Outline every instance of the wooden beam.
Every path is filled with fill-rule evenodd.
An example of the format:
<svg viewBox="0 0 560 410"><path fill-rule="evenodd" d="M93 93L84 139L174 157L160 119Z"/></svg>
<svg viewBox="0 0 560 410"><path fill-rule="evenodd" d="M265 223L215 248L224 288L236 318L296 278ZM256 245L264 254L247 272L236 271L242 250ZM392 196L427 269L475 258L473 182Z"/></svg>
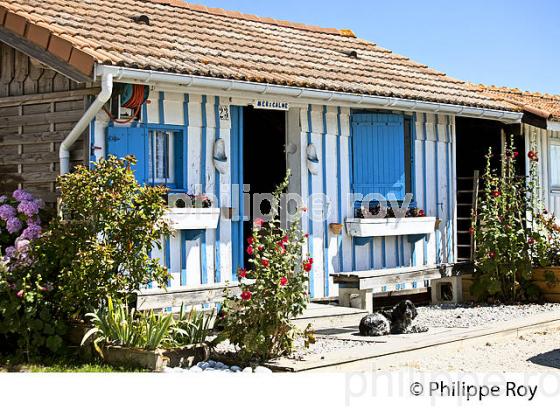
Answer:
<svg viewBox="0 0 560 410"><path fill-rule="evenodd" d="M220 302L224 301L224 293L225 289L229 289L232 294L236 295L240 294L240 289L238 284L213 284L191 287L165 290L163 289L148 289L137 292L137 309L141 311L150 310L157 310L172 307L176 307L196 305Z"/></svg>
<svg viewBox="0 0 560 410"><path fill-rule="evenodd" d="M81 83L92 82L93 78L87 76L75 69L66 62L56 57L50 53L30 42L5 29L4 27L0 27L0 41L5 43L25 54L32 57L75 82Z"/></svg>

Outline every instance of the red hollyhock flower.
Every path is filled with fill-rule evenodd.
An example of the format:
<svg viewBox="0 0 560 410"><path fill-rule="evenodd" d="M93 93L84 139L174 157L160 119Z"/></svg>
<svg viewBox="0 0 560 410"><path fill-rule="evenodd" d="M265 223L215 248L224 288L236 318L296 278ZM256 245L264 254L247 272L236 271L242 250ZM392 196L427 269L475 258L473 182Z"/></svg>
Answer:
<svg viewBox="0 0 560 410"><path fill-rule="evenodd" d="M498 197L501 195L501 192L497 190L493 190L495 191L491 191L493 192L491 193L493 197L497 198Z"/></svg>
<svg viewBox="0 0 560 410"><path fill-rule="evenodd" d="M241 297L243 301L247 301L251 299L252 297L252 293L249 291L244 291L241 293Z"/></svg>
<svg viewBox="0 0 560 410"><path fill-rule="evenodd" d="M285 235L282 239L282 243L286 243L290 240L289 239L288 235Z"/></svg>
<svg viewBox="0 0 560 410"><path fill-rule="evenodd" d="M238 277L242 278L246 278L247 276L247 270L245 269L239 269L238 273Z"/></svg>
<svg viewBox="0 0 560 410"><path fill-rule="evenodd" d="M246 251L248 255L253 255L254 251L252 246L248 246Z"/></svg>
<svg viewBox="0 0 560 410"><path fill-rule="evenodd" d="M258 246L258 250L261 251L263 251L265 247L264 248L264 244L263 246L262 244Z"/></svg>
<svg viewBox="0 0 560 410"><path fill-rule="evenodd" d="M532 161L538 161L538 156L536 152L531 150L531 151L528 152L528 158Z"/></svg>
<svg viewBox="0 0 560 410"><path fill-rule="evenodd" d="M247 237L247 242L250 246L251 245L255 242L254 241L253 237L249 237L248 239Z"/></svg>
<svg viewBox="0 0 560 410"><path fill-rule="evenodd" d="M490 251L492 252L489 252L488 256L493 259L496 257L496 253L494 251Z"/></svg>
<svg viewBox="0 0 560 410"><path fill-rule="evenodd" d="M269 260L266 258L262 258L261 263L263 266L263 267L267 268L269 265Z"/></svg>
<svg viewBox="0 0 560 410"><path fill-rule="evenodd" d="M309 238L309 234L307 232L304 236L305 238Z"/></svg>
<svg viewBox="0 0 560 410"><path fill-rule="evenodd" d="M529 245L533 245L535 243L535 239L531 237L529 237L527 242L528 242Z"/></svg>
<svg viewBox="0 0 560 410"><path fill-rule="evenodd" d="M314 259L312 258L310 258L308 259L309 263L313 264L314 263Z"/></svg>
<svg viewBox="0 0 560 410"><path fill-rule="evenodd" d="M288 279L286 277L282 277L280 280L280 285L282 286L286 286L288 282Z"/></svg>
<svg viewBox="0 0 560 410"><path fill-rule="evenodd" d="M513 153L513 157L516 158L518 157L519 153L518 151L514 151Z"/></svg>
<svg viewBox="0 0 560 410"><path fill-rule="evenodd" d="M285 254L286 250L283 243L281 242L280 241L277 245L277 249L281 254Z"/></svg>
<svg viewBox="0 0 560 410"><path fill-rule="evenodd" d="M418 209L418 216L420 217L424 217L425 215L425 214L424 210L420 209L419 211Z"/></svg>

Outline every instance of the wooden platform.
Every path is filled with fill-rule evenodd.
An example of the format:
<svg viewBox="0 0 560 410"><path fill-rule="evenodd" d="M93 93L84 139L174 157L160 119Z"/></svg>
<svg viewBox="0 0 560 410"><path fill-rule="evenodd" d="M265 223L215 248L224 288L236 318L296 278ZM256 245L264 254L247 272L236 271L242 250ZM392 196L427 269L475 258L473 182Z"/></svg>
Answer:
<svg viewBox="0 0 560 410"><path fill-rule="evenodd" d="M306 356L301 360L282 358L268 363L267 367L280 372L331 371L365 371L373 369L376 364L391 362L399 358L421 355L430 350L437 350L455 348L467 344L481 344L509 337L513 337L541 330L560 329L560 316L557 312L535 315L531 317L473 328L433 328L427 333L392 335L380 337L359 337L357 326L338 326L328 329L319 329L316 334L317 338L332 338L343 340L365 342L366 345Z"/></svg>
<svg viewBox="0 0 560 410"><path fill-rule="evenodd" d="M307 308L301 316L293 320L297 327L301 329L305 329L309 323L316 330L326 329L335 327L354 326L358 325L362 317L368 314L366 310L315 303L310 303Z"/></svg>

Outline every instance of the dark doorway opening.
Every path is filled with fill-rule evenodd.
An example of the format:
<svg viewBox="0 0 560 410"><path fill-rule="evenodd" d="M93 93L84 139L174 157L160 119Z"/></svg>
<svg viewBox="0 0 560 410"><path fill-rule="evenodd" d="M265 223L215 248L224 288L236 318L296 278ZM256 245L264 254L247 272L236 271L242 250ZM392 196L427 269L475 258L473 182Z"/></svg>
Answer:
<svg viewBox="0 0 560 410"><path fill-rule="evenodd" d="M518 125L509 126L495 121L467 118L456 118L456 135L457 141L456 150L457 182L457 239L458 249L457 262L470 262L472 247L470 229L472 221L472 210L475 181L474 176L476 170L481 178L486 168L486 156L490 147L492 151L491 168L499 169L504 142L509 141L509 136L513 134L515 147L521 153L525 152L525 144ZM519 175L525 175L525 163L521 156L517 163ZM479 190L483 189L479 180Z"/></svg>
<svg viewBox="0 0 560 410"><path fill-rule="evenodd" d="M278 184L284 179L286 172L286 156L285 152L286 132L286 115L284 111L261 110L248 107L244 109L243 123L244 127L244 149L243 170L244 178L243 183L250 186L250 193L252 198L255 193L272 193ZM258 210L251 209L253 200L247 205L246 214L250 211L249 221L244 223L244 237L250 236L254 215L259 215ZM267 201L261 204L260 214L267 214L270 210L270 205Z"/></svg>

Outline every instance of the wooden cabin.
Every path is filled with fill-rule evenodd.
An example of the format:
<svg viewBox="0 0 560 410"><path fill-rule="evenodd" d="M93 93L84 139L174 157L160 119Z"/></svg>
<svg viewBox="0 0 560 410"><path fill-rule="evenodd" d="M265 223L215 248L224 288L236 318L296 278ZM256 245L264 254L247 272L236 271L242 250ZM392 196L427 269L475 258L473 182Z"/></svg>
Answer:
<svg viewBox="0 0 560 410"><path fill-rule="evenodd" d="M155 255L173 274L171 289L235 282L237 269L245 265L245 240L258 209L244 198L270 192L289 169L293 172L289 192L303 198L309 209L302 228L310 235L305 249L315 260L309 288L312 299L335 298L348 282L335 276L370 277L371 293L415 292L428 286L431 275L403 274L453 265L458 259L457 228L457 123L474 119L500 124L519 123L523 114L517 105L489 96L460 81L355 36L351 31L316 27L188 4L174 0L123 0L117 9L110 0L93 0L77 3L60 0L0 0L0 39L3 43L0 82L0 174L3 191L22 186L54 203L56 175L77 163L85 163L112 155L134 154L138 159L135 176L144 184L166 184L172 193L214 194L213 208L189 223L185 216L174 236L165 239L163 251ZM422 210L427 218L415 226L411 220L374 222L356 217L354 196L375 193L401 201L411 193L413 206ZM384 282L376 278L388 269L395 273ZM309 198L325 198L310 203Z"/></svg>

